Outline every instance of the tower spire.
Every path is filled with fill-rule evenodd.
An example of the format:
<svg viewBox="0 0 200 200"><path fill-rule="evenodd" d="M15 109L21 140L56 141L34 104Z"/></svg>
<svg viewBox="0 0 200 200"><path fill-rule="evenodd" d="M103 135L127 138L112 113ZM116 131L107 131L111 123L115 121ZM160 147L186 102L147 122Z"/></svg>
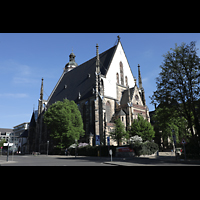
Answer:
<svg viewBox="0 0 200 200"><path fill-rule="evenodd" d="M44 79L42 77L41 81L42 80L40 93L40 100L43 100L43 81Z"/></svg>
<svg viewBox="0 0 200 200"><path fill-rule="evenodd" d="M100 69L99 62L100 64L99 59L99 48L98 50L99 47L97 43L96 46L96 70L98 74L100 71Z"/></svg>
<svg viewBox="0 0 200 200"><path fill-rule="evenodd" d="M139 85L139 89L140 89L144 88L142 86L142 80L140 70L140 65L138 63L138 71Z"/></svg>
<svg viewBox="0 0 200 200"><path fill-rule="evenodd" d="M41 81L42 79L40 93L40 97L38 105L38 116L42 113L43 101L43 80L44 80L42 77Z"/></svg>
<svg viewBox="0 0 200 200"><path fill-rule="evenodd" d="M146 102L144 88L142 86L142 80L140 70L140 66L138 63L138 69L139 83L139 89L142 99L144 106L146 105Z"/></svg>

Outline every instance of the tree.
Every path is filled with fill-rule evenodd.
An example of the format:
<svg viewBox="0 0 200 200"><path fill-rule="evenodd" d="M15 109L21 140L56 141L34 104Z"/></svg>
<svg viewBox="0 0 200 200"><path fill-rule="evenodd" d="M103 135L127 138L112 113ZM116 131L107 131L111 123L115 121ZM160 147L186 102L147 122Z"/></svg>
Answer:
<svg viewBox="0 0 200 200"><path fill-rule="evenodd" d="M7 140L4 139L0 140L0 147L3 147L3 144L7 142L5 141Z"/></svg>
<svg viewBox="0 0 200 200"><path fill-rule="evenodd" d="M119 118L115 120L115 127L114 131L110 132L110 135L113 140L117 141L119 147L119 143L122 142L123 139L128 139L128 135L129 136L127 132L126 132L123 124L120 119L121 118Z"/></svg>
<svg viewBox="0 0 200 200"><path fill-rule="evenodd" d="M149 140L149 141L153 139L155 135L155 132L152 125L146 120L141 116L138 113L138 118L133 120L133 122L131 126L131 129L129 131L130 136L133 136L138 135L142 137L143 141Z"/></svg>
<svg viewBox="0 0 200 200"><path fill-rule="evenodd" d="M165 103L163 103L158 106L152 119L155 123L154 125L154 129L156 133L156 135L159 135L163 140L163 144L165 147L165 140L166 142L169 136L170 139L172 143L173 141L172 133L173 134L175 134L176 138L176 142L179 143L184 138L186 139L190 135L187 130L187 122L185 118L180 116L176 109L175 110L176 104L174 106L173 103L169 104ZM172 131L173 129L173 133Z"/></svg>
<svg viewBox="0 0 200 200"><path fill-rule="evenodd" d="M163 56L164 58L164 62L160 67L161 71L156 79L157 89L154 93L151 98L153 104L157 103L158 104L169 101L169 99L173 99L177 101L176 109L180 115L184 117L187 121L192 135L194 137L193 124L197 130L197 133L200 137L200 124L198 119L200 118L200 114L198 111L197 107L200 108L200 100L199 102L200 94L200 59L197 55L197 50L195 46L195 42L192 42L188 45L183 43L179 46L175 45L175 49L171 48L172 52L169 52Z"/></svg>
<svg viewBox="0 0 200 200"><path fill-rule="evenodd" d="M59 101L51 105L45 113L44 116L44 121L47 126L50 130L51 134L49 135L54 138L57 142L57 147L59 148L63 148L68 146L73 143L74 143L75 140L79 140L80 137L84 135L83 124L81 114L77 106L74 101L70 101L66 99L63 102Z"/></svg>

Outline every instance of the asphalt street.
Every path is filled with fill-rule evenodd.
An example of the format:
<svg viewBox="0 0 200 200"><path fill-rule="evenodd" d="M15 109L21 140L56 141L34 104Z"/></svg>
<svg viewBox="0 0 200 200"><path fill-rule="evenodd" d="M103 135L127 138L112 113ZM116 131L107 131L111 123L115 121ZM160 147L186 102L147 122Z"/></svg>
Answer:
<svg viewBox="0 0 200 200"><path fill-rule="evenodd" d="M114 166L109 164L104 164L104 161L109 161L109 158L101 159L97 157L88 157L80 156L75 158L74 156L69 156L49 155L40 155L36 156L30 155L14 155L12 160L12 156L9 156L9 160L8 162L6 161L7 157L5 156L0 156L0 166Z"/></svg>
<svg viewBox="0 0 200 200"><path fill-rule="evenodd" d="M116 158L114 157L112 162L111 162L109 157L95 157L79 156L75 158L74 156L67 156L61 155L63 156L55 155L40 155L36 156L30 155L14 155L13 157L9 155L9 161L7 162L6 160L7 156L0 156L0 166L200 166L200 161L199 163L185 162L183 161L179 162L175 162L174 158L169 157L169 159L158 157L160 158L136 158L138 157L132 158Z"/></svg>

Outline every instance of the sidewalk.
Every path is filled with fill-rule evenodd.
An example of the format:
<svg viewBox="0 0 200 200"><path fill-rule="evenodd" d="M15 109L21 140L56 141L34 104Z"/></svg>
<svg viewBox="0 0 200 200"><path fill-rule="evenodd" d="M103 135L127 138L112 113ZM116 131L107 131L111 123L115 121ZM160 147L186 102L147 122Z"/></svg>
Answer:
<svg viewBox="0 0 200 200"><path fill-rule="evenodd" d="M175 153L167 152L159 152L159 156L158 156L155 154L151 155L147 155L138 157L121 158L121 161L119 158L115 158L111 163L111 161L107 161L103 163L105 164L108 164L120 166L154 166L162 164L164 165L168 163L181 164L195 164L200 165L200 160L188 160L180 159L176 160Z"/></svg>
<svg viewBox="0 0 200 200"><path fill-rule="evenodd" d="M18 161L8 161L8 162L5 160L0 160L0 167L1 165L1 164L5 164L6 163L7 164L12 163L16 163Z"/></svg>

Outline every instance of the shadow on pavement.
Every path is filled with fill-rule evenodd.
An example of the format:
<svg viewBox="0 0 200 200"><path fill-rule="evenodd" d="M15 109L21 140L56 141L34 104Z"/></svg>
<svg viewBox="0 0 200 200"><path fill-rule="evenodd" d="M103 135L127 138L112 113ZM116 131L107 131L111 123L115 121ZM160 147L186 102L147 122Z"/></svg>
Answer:
<svg viewBox="0 0 200 200"><path fill-rule="evenodd" d="M114 157L112 158L113 162L117 162L137 164L151 164L155 165L160 164L164 165L169 163L173 163L177 164L181 163L182 164L189 164L200 165L200 161L186 160L187 161L181 160L176 161L175 157L173 156L159 156L157 157L130 157L126 158ZM81 156L77 156L76 158L73 156L66 156L61 157L57 157L57 159L77 160L79 160L79 162L87 162L89 161L101 163L105 162L109 162L111 161L110 157L99 157Z"/></svg>

